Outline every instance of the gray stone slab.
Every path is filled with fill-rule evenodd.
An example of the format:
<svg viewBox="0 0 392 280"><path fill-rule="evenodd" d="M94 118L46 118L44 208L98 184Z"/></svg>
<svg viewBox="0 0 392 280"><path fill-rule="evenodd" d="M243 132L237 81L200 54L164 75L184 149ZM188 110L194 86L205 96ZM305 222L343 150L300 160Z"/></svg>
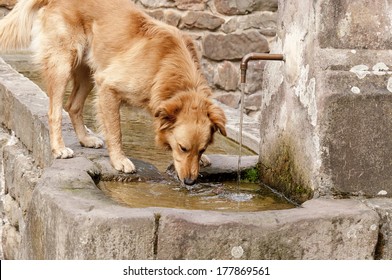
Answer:
<svg viewBox="0 0 392 280"><path fill-rule="evenodd" d="M254 213L222 213L199 211L168 211L162 212L159 224L157 259L235 259L232 254L233 247L242 246L243 252L241 259L373 259L378 236L378 215L360 202L353 200L336 200L318 199L306 202L302 208L282 211L270 211Z"/></svg>

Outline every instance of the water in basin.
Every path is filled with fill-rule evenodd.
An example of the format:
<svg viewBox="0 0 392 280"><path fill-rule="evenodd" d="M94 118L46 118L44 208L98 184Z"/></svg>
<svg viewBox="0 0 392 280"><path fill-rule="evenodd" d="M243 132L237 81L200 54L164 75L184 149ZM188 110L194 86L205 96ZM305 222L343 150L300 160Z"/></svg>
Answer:
<svg viewBox="0 0 392 280"><path fill-rule="evenodd" d="M277 210L293 208L293 204L288 203L286 200L274 194L270 189L255 183L241 183L239 191L236 182L230 182L197 184L191 188L186 188L175 183L171 182L156 183L152 182L121 183L111 182L100 182L99 187L104 193L117 202L126 206L134 208L157 207L175 208L197 210L206 210L240 212L252 212L268 210Z"/></svg>

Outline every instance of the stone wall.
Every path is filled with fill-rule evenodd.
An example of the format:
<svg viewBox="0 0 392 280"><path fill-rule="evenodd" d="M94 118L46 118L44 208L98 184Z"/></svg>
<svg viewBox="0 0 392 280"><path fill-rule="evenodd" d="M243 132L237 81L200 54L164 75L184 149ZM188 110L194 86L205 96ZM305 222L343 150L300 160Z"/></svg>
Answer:
<svg viewBox="0 0 392 280"><path fill-rule="evenodd" d="M233 108L238 108L240 100L239 75L239 61L244 55L250 52L269 52L271 42L275 37L278 0L133 0L150 15L169 24L177 27L193 36L202 54L202 65L210 85L213 89L217 100ZM248 73L248 84L246 89L247 97L245 101L246 112L251 116L257 116L261 99L261 87L263 71L265 62L251 62ZM15 0L0 0L0 18L12 7Z"/></svg>
<svg viewBox="0 0 392 280"><path fill-rule="evenodd" d="M387 2L362 0L355 1L343 0L338 1L328 0L311 1L279 0L278 37L271 52L284 54L286 59L284 64L268 63L265 69L261 112L262 116L260 157L263 181L268 184L289 194L296 193L299 199L309 197L313 192L314 197L328 195L343 196L352 195L374 197L392 197L392 127L391 118L392 106L391 69L392 63L390 37L381 34L390 34L392 27L389 11L391 4Z"/></svg>

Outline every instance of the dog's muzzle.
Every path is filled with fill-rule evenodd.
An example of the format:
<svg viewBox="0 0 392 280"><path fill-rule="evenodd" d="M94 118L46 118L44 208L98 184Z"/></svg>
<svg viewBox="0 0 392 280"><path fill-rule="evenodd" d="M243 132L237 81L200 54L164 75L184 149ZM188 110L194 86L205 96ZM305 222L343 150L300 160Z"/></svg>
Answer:
<svg viewBox="0 0 392 280"><path fill-rule="evenodd" d="M196 179L186 178L185 178L183 182L185 182L183 183L189 186L191 186L195 184L197 180Z"/></svg>

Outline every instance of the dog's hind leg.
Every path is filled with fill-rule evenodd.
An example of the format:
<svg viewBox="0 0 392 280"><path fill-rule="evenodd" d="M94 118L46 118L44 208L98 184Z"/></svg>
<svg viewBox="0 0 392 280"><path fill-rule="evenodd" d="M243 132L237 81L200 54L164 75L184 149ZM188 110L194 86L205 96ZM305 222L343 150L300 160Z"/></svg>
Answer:
<svg viewBox="0 0 392 280"><path fill-rule="evenodd" d="M104 145L103 141L91 132L87 130L84 124L83 111L84 104L87 97L93 88L93 84L91 79L90 70L88 66L84 64L80 64L72 73L73 83L73 87L71 95L69 97L65 106L65 110L68 112L80 143L82 146L92 148L100 148Z"/></svg>
<svg viewBox="0 0 392 280"><path fill-rule="evenodd" d="M120 121L120 112L121 100L120 96L116 92L116 91L107 86L98 86L98 102L97 106L98 112L98 116L99 120L103 125L105 136L111 162L113 166L116 170L121 171L125 173L132 173L136 171L134 164L126 157L122 149L122 139Z"/></svg>

